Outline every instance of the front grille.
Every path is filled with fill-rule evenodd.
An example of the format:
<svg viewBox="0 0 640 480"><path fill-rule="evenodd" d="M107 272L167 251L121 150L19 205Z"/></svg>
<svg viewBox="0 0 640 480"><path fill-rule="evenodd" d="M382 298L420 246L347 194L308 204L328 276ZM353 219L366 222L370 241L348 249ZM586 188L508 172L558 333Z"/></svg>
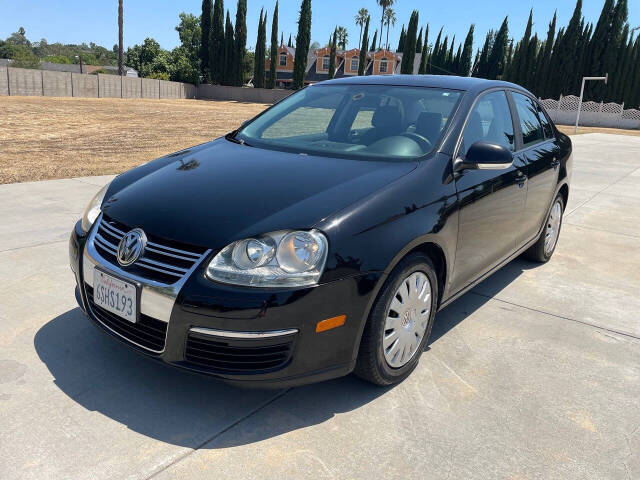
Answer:
<svg viewBox="0 0 640 480"><path fill-rule="evenodd" d="M225 373L260 373L280 369L290 361L294 337L251 340L233 340L190 332L187 338L185 356L185 360L194 365L214 372Z"/></svg>
<svg viewBox="0 0 640 480"><path fill-rule="evenodd" d="M167 323L161 321L140 313L138 322L132 323L102 308L94 303L93 292L93 288L85 283L85 291L90 310L94 317L101 323L114 332L139 346L157 353L162 352L164 348L167 330Z"/></svg>
<svg viewBox="0 0 640 480"><path fill-rule="evenodd" d="M122 238L131 228L121 223L103 216L97 228L94 239L94 246L103 258L122 269L135 275L161 283L169 285L177 282L196 264L200 261L206 252L206 248L199 247L166 240L147 234L147 245L142 256L132 265L125 267L120 266L117 261L118 244Z"/></svg>

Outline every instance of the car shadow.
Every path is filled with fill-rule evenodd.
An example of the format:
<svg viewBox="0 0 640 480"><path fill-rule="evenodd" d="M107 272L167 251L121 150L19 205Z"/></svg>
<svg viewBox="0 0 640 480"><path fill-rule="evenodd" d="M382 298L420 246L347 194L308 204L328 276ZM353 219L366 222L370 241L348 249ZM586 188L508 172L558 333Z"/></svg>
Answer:
<svg viewBox="0 0 640 480"><path fill-rule="evenodd" d="M220 448L257 442L295 430L323 423L338 414L356 409L391 391L393 387L379 388L360 380L352 375L343 378L288 390L256 390L230 386L212 378L188 372L159 363L137 353L99 331L84 316L78 307L50 320L36 334L34 344L36 352L52 374L55 384L68 396L87 410L99 413L139 433L166 443L191 448ZM440 312L435 323L430 343L434 343L490 299L490 295L468 293ZM532 265L517 259L482 284L483 292L497 293ZM267 404L269 417L253 428L229 428ZM428 361L428 353L421 361Z"/></svg>
<svg viewBox="0 0 640 480"><path fill-rule="evenodd" d="M502 291L507 286L517 279L524 271L535 268L541 264L528 261L521 258L517 258L503 267L464 295L446 307L438 313L427 348L465 319Z"/></svg>

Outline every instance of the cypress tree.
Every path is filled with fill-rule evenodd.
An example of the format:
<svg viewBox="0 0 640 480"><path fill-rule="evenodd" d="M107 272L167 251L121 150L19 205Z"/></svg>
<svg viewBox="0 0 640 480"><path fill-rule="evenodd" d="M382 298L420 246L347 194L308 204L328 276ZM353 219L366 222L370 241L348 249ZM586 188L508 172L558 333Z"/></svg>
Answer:
<svg viewBox="0 0 640 480"><path fill-rule="evenodd" d="M624 96L626 102L629 106L633 106L636 108L640 108L640 89L636 87L640 84L640 35L638 35L635 40L631 56L631 61L629 64L633 66L628 73L629 78L625 87Z"/></svg>
<svg viewBox="0 0 640 480"><path fill-rule="evenodd" d="M402 27L398 45L397 52L401 53L404 49L405 40L406 36L405 27L403 23Z"/></svg>
<svg viewBox="0 0 640 480"><path fill-rule="evenodd" d="M455 35L454 35L451 43L447 57L446 63L446 68L449 72L447 73L451 74L454 73L454 53Z"/></svg>
<svg viewBox="0 0 640 480"><path fill-rule="evenodd" d="M244 83L244 65L247 34L246 25L247 0L238 0L237 7L234 40L233 67L234 71L233 76L233 85L238 86L242 86Z"/></svg>
<svg viewBox="0 0 640 480"><path fill-rule="evenodd" d="M429 59L427 66L427 74L440 74L441 72L440 70L436 71L436 68L441 66L437 64L439 59L441 46L441 39L443 27L441 27Z"/></svg>
<svg viewBox="0 0 640 480"><path fill-rule="evenodd" d="M428 46L429 28L429 24L427 23L425 27L425 32L424 39L421 52L424 53L428 53Z"/></svg>
<svg viewBox="0 0 640 480"><path fill-rule="evenodd" d="M589 60L586 71L591 75L604 76L606 67L605 51L607 46L614 9L614 0L605 0L603 7L596 25L590 42L589 53ZM586 89L590 94L592 91L592 84Z"/></svg>
<svg viewBox="0 0 640 480"><path fill-rule="evenodd" d="M440 67L439 71L436 72L437 74L446 75L449 73L447 64L448 54L448 35L445 37L438 54L437 61L436 65Z"/></svg>
<svg viewBox="0 0 640 480"><path fill-rule="evenodd" d="M462 53L462 44L459 44L458 47L457 52L454 58L453 66L452 70L456 75L460 75L460 64Z"/></svg>
<svg viewBox="0 0 640 480"><path fill-rule="evenodd" d="M263 9L261 9L254 58L254 74L253 83L255 88L264 88L265 74L266 41L266 29L267 17L266 13L263 13Z"/></svg>
<svg viewBox="0 0 640 480"><path fill-rule="evenodd" d="M200 62L201 73L204 81L206 83L210 81L210 45L209 45L211 33L212 9L212 0L203 0L202 3L201 30Z"/></svg>
<svg viewBox="0 0 640 480"><path fill-rule="evenodd" d="M418 74L426 74L426 73L428 61L429 54L428 56L427 48L425 47L422 52L418 71Z"/></svg>
<svg viewBox="0 0 640 480"><path fill-rule="evenodd" d="M210 72L213 84L217 84L221 83L224 70L224 5L223 0L215 0L213 10L210 38Z"/></svg>
<svg viewBox="0 0 640 480"><path fill-rule="evenodd" d="M329 67L328 78L331 79L335 77L336 62L337 42L337 29L335 29L331 40L330 41L330 58Z"/></svg>
<svg viewBox="0 0 640 480"><path fill-rule="evenodd" d="M612 76L615 74L616 66L621 59L619 57L620 47L623 40L623 28L627 21L628 13L628 0L618 0L614 9L608 42L605 48L605 72ZM613 89L601 84L596 91L600 90L601 97L606 101L613 101L615 85ZM614 83L616 80L612 78Z"/></svg>
<svg viewBox="0 0 640 480"><path fill-rule="evenodd" d="M225 85L233 85L234 63L234 32L233 25L231 21L229 12L227 9L226 17L224 51L224 70L222 83Z"/></svg>
<svg viewBox="0 0 640 480"><path fill-rule="evenodd" d="M472 62L473 48L473 42L475 25L471 24L469 31L465 39L464 45L459 64L458 73L463 76L467 76L471 75Z"/></svg>
<svg viewBox="0 0 640 480"><path fill-rule="evenodd" d="M474 58L473 64L471 72L471 76L476 77L478 77L478 68L480 56L480 49L478 49Z"/></svg>
<svg viewBox="0 0 640 480"><path fill-rule="evenodd" d="M419 18L418 10L413 10L411 15L406 34L405 43L401 66L401 74L412 74L414 65L415 53L416 53L417 29Z"/></svg>
<svg viewBox="0 0 640 480"><path fill-rule="evenodd" d="M365 26L362 38L362 43L359 57L358 74L360 76L364 75L366 67L367 54L369 46L368 41L368 30L370 21L370 17L368 17Z"/></svg>
<svg viewBox="0 0 640 480"><path fill-rule="evenodd" d="M548 77L551 59L551 54L554 43L557 19L557 10L549 24L549 26L545 42L543 46L542 57L540 64L540 70L538 71L537 80L536 93L543 98L547 98L548 92Z"/></svg>
<svg viewBox="0 0 640 480"><path fill-rule="evenodd" d="M632 48L632 44L629 38L629 25L625 24L618 50L616 70L613 76L611 96L614 102L620 102L624 101L623 93L624 91L627 74L631 64L626 62L630 61L628 53Z"/></svg>
<svg viewBox="0 0 640 480"><path fill-rule="evenodd" d="M378 34L377 29L374 33L373 39L372 42L370 49L370 51L374 52L376 51L377 37Z"/></svg>
<svg viewBox="0 0 640 480"><path fill-rule="evenodd" d="M497 79L502 76L504 69L504 64L506 56L507 43L508 39L508 17L505 17L499 30L495 37L491 51L488 58L488 64L487 75L489 79Z"/></svg>
<svg viewBox="0 0 640 480"><path fill-rule="evenodd" d="M537 70L537 61L539 41L536 33L529 43L527 55L527 61L529 65L527 71L526 69L525 76L523 82L523 86L531 91L533 88L533 84Z"/></svg>
<svg viewBox="0 0 640 480"><path fill-rule="evenodd" d="M589 62L589 43L593 28L592 23L584 27L584 18L582 22L582 30L578 41L577 50L575 54L577 59L575 72L573 78L576 88L579 88L582 76L584 76L586 71L586 66Z"/></svg>
<svg viewBox="0 0 640 480"><path fill-rule="evenodd" d="M306 73L307 58L310 44L311 22L311 0L303 0L301 6L298 24L298 33L296 39L296 47L294 63L293 82L293 88L298 89L303 87Z"/></svg>
<svg viewBox="0 0 640 480"><path fill-rule="evenodd" d="M518 51L519 57L516 61L514 58L514 67L517 66L517 70L513 71L512 81L519 84L523 85L526 83L526 79L531 67L530 63L533 59L529 58L532 27L532 9L531 9L524 35L520 43L520 47Z"/></svg>
<svg viewBox="0 0 640 480"><path fill-rule="evenodd" d="M293 48L292 38L291 33L288 40L287 46Z"/></svg>
<svg viewBox="0 0 640 480"><path fill-rule="evenodd" d="M483 78L488 78L489 72L489 55L492 49L495 34L493 30L490 30L487 34L477 62L477 69L476 76Z"/></svg>
<svg viewBox="0 0 640 480"><path fill-rule="evenodd" d="M422 53L423 43L422 37L423 35L423 29L421 26L419 33L416 44L416 53Z"/></svg>
<svg viewBox="0 0 640 480"><path fill-rule="evenodd" d="M420 63L419 65L418 74L426 74L428 65L429 54L428 41L429 30L429 26L427 23L425 30L425 35L423 47L421 53Z"/></svg>
<svg viewBox="0 0 640 480"><path fill-rule="evenodd" d="M505 61L505 65L503 75L503 79L508 80L510 73L513 56L514 48L514 38L510 38L508 43L506 56Z"/></svg>
<svg viewBox="0 0 640 480"><path fill-rule="evenodd" d="M278 60L278 46L277 42L278 20L278 0L276 0L272 22L271 36L270 57L270 76L267 84L267 88L273 89L276 85L276 81L277 73L276 68Z"/></svg>
<svg viewBox="0 0 640 480"><path fill-rule="evenodd" d="M558 51L557 59L558 61L552 72L552 81L554 85L561 86L565 89L565 94L569 92L575 92L580 87L576 85L576 80L580 74L576 71L577 65L576 53L582 33L582 0L578 0L571 19L558 43L557 49Z"/></svg>

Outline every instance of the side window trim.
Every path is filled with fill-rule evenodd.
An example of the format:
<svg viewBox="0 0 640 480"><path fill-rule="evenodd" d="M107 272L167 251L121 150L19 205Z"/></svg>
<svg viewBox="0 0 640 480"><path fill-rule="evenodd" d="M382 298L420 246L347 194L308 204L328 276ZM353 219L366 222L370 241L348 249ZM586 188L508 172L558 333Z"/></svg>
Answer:
<svg viewBox="0 0 640 480"><path fill-rule="evenodd" d="M494 87L484 91L475 98L467 113L459 134L454 151L454 159L460 158L460 154L464 133L465 130L470 119L471 114L480 100L486 95L498 92L502 92L506 97L510 112L511 120L514 131L514 150L511 152L514 156L519 150L518 139L519 123L514 116L514 112L511 103L512 101L509 90L502 87Z"/></svg>
<svg viewBox="0 0 640 480"><path fill-rule="evenodd" d="M515 102L512 95L513 90L506 90L505 93L506 93L510 109L512 120L514 127L514 133L515 137L514 141L515 145L515 150L514 155L520 152L524 149L523 145L523 136L522 132L519 118L516 107Z"/></svg>

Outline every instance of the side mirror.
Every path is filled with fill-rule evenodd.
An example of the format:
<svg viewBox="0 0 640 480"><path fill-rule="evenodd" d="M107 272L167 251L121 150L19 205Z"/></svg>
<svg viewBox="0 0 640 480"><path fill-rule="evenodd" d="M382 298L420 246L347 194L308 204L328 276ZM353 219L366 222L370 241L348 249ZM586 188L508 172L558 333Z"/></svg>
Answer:
<svg viewBox="0 0 640 480"><path fill-rule="evenodd" d="M455 172L467 169L504 169L509 167L513 162L513 156L511 151L505 147L494 143L482 141L479 141L472 144L464 158L459 157L455 161L453 167Z"/></svg>

